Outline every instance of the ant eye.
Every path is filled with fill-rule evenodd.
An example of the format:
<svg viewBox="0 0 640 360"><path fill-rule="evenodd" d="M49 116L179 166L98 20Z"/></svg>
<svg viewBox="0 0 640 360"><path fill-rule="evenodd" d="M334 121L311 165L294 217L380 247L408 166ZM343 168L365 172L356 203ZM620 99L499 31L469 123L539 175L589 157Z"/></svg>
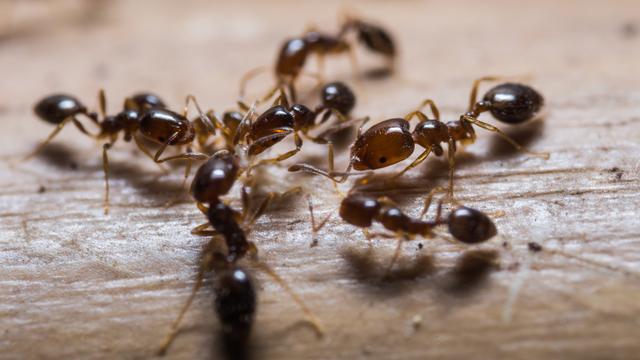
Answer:
<svg viewBox="0 0 640 360"><path fill-rule="evenodd" d="M387 159L386 157L380 157L379 160L379 162L383 164L386 163Z"/></svg>

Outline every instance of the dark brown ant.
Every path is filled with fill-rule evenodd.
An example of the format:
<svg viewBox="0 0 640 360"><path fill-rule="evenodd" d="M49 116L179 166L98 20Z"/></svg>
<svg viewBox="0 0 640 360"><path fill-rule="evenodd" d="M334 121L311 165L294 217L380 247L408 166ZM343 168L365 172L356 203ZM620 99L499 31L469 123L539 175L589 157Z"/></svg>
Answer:
<svg viewBox="0 0 640 360"><path fill-rule="evenodd" d="M103 90L99 91L99 104L101 121L98 114L88 112L86 107L77 99L69 95L57 94L46 97L38 102L33 109L36 115L45 121L57 125L53 131L25 160L31 158L39 152L63 129L65 125L71 122L84 134L96 139L108 139L103 146L103 168L105 176L105 189L104 212L108 214L109 204L109 172L108 151L118 139L118 135L122 132L124 141L128 142L132 139L143 153L159 164L171 160L183 159L189 161L185 171L185 180L189 173L192 161L208 159L208 155L192 151L190 146L196 136L203 136L212 134L216 128L225 128L217 120L204 117L193 95L187 97L186 104L193 101L201 116L202 123L206 125L206 129L196 129L186 117L187 109L186 105L182 115L166 109L164 102L157 96L149 93L140 93L125 99L123 110L114 116L106 115L106 98ZM99 134L90 134L76 117L82 114L100 128ZM160 159L162 155L168 146L188 147L186 152ZM139 134L145 138L161 146L153 156L136 134Z"/></svg>
<svg viewBox="0 0 640 360"><path fill-rule="evenodd" d="M198 169L191 186L191 193L196 200L199 208L207 217L207 223L198 226L192 230L192 234L204 236L214 236L204 249L200 268L192 292L172 326L171 331L160 348L160 354L164 354L176 336L180 322L193 301L197 292L203 284L205 273L213 271L217 274L221 272L223 278L218 278L216 293L216 310L223 325L223 333L227 352L235 353L245 348L249 336L255 305L255 292L248 279L236 279L227 277L238 275L237 261L249 256L255 261L259 269L265 272L284 288L305 313L318 335L322 335L323 331L317 319L300 298L274 270L264 263L257 260L257 247L247 237L255 222L265 211L269 203L276 195L271 193L261 203L252 215L248 216L250 206L246 186L242 188L243 210L241 214L224 202L220 201L220 196L226 195L234 185L240 171L238 155L226 150L222 150L213 155L209 160ZM226 254L215 251L216 235L224 239L226 247ZM278 196L282 197L299 190L293 189ZM235 301L241 309L232 308ZM242 275L247 275L245 270Z"/></svg>
<svg viewBox="0 0 640 360"><path fill-rule="evenodd" d="M456 142L465 144L474 142L476 137L473 125L497 133L517 149L533 156L548 158L549 153L536 153L529 151L520 145L498 128L477 119L480 113L490 111L500 121L511 123L519 123L531 118L542 108L543 98L539 93L527 85L510 83L499 85L488 91L481 102L476 101L478 87L482 81L497 80L493 77L485 77L475 81L471 90L469 110L457 120L441 123L438 108L432 100L428 99L422 102L420 107L403 118L394 118L380 122L362 133L362 125L352 146L349 164L346 171L338 178L334 173L321 170L306 164L297 164L290 167L290 171L305 171L326 176L337 182L345 182L352 168L359 171L380 169L401 162L413 154L416 143L425 149L414 161L393 177L398 177L422 163L432 151L438 156L443 154L443 143L448 144L449 176L449 195L453 197L453 175L455 163ZM424 106L429 106L435 119L430 119L421 111ZM409 121L416 116L420 121L411 133Z"/></svg>
<svg viewBox="0 0 640 360"><path fill-rule="evenodd" d="M292 134L294 137L295 149L289 151L274 158L264 159L251 166L249 170L256 166L283 161L295 155L301 150L303 143L302 137L319 144L327 144L329 149L329 158L333 158L333 149L330 143L322 137L343 128L348 127L363 119L348 120L346 117L355 105L356 97L347 85L338 82L328 84L322 89L322 103L314 111L302 104L296 103L290 106L283 89L272 106L252 121L253 106L244 120L237 128L234 144L243 142L248 144L247 152L249 156L256 156ZM337 124L323 133L320 137L311 136L309 132L325 122L333 114L338 120ZM322 114L321 121L316 123L316 119Z"/></svg>

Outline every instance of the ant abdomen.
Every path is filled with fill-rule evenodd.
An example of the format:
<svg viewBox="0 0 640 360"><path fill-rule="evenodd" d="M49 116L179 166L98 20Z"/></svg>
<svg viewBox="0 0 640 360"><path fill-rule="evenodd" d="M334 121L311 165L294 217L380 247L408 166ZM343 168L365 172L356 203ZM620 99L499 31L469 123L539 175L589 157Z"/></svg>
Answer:
<svg viewBox="0 0 640 360"><path fill-rule="evenodd" d="M276 66L276 73L280 76L285 76L296 77L301 71L306 61L309 50L309 47L304 39L294 38L285 42L278 56Z"/></svg>
<svg viewBox="0 0 640 360"><path fill-rule="evenodd" d="M87 108L79 100L72 96L63 94L55 94L46 97L38 102L34 107L34 111L38 117L47 122L54 124L59 124L68 118L80 114L87 114Z"/></svg>
<svg viewBox="0 0 640 360"><path fill-rule="evenodd" d="M248 341L250 336L256 309L257 302L257 298L252 279L247 271L238 267L232 267L231 269L227 269L217 272L214 290L215 294L214 307L222 325L222 346L228 358L235 359L242 359L246 357L247 347Z"/></svg>
<svg viewBox="0 0 640 360"><path fill-rule="evenodd" d="M140 119L140 131L144 136L153 141L162 144L169 142L168 145L180 145L189 144L195 139L195 131L189 120L184 116L169 110L157 108L158 109L151 109L143 113Z"/></svg>
<svg viewBox="0 0 640 360"><path fill-rule="evenodd" d="M237 177L240 166L237 156L230 154L217 157L212 157L199 168L194 177L191 187L191 192L196 201L203 203L212 203L217 202L219 197L228 193L234 184Z"/></svg>
<svg viewBox="0 0 640 360"><path fill-rule="evenodd" d="M483 101L488 105L488 109L495 118L500 121L511 124L516 124L524 122L532 118L542 107L544 103L544 99L541 94L531 87L523 84L513 83L505 83L494 87L485 94Z"/></svg>
<svg viewBox="0 0 640 360"><path fill-rule="evenodd" d="M342 200L339 212L340 217L346 222L359 227L368 227L372 225L373 220L380 208L380 204L377 199L377 198L359 194L354 194L346 197Z"/></svg>
<svg viewBox="0 0 640 360"><path fill-rule="evenodd" d="M405 120L401 118L396 118L383 121L373 126L363 133L356 141L352 148L353 169L358 170L363 170L376 169L386 167L402 161L410 156L413 152L415 146L411 132L409 130L409 123Z"/></svg>
<svg viewBox="0 0 640 360"><path fill-rule="evenodd" d="M487 215L480 211L462 205L450 213L447 221L449 227L449 231L456 239L465 243L472 244L483 242L491 238L497 234L497 230L494 223Z"/></svg>
<svg viewBox="0 0 640 360"><path fill-rule="evenodd" d="M373 52L389 57L394 57L396 53L395 45L393 39L387 31L381 27L366 22L358 21L356 27L357 27L358 37L359 41L363 43L367 48Z"/></svg>

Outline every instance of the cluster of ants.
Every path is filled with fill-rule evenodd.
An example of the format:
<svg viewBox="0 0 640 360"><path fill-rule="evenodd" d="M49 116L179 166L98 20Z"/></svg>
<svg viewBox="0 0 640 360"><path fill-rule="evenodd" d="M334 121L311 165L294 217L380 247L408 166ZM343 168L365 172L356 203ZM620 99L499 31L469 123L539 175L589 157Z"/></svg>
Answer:
<svg viewBox="0 0 640 360"><path fill-rule="evenodd" d="M479 78L473 84L467 110L456 120L442 123L437 105L430 99L424 100L418 108L402 117L386 119L363 131L369 117L356 118L351 115L357 98L349 86L341 82L322 84L320 105L313 108L298 101L295 84L304 73L305 62L313 54L322 65L324 56L350 53L352 60L356 44L385 59L390 70L394 65L396 46L388 31L378 25L356 18L347 18L336 35L313 30L286 41L279 52L274 69L275 85L249 106L244 100L245 84L260 71L251 71L242 78L238 110L217 114L213 111L203 112L195 97L188 95L182 113L171 111L160 97L150 93L139 93L125 99L122 111L114 115L107 115L104 91L99 92L99 113L92 112L73 96L57 94L46 97L35 105L35 115L57 127L29 157L41 151L67 124L72 123L81 133L103 141L103 163L105 179L104 212L109 212L109 151L121 136L127 142L132 140L142 152L156 163L181 160L186 162L184 182L188 179L193 162L204 161L193 178L190 192L207 221L192 230L193 234L212 237L204 249L200 267L192 293L179 314L160 350L163 355L177 335L180 322L203 283L207 273L214 273L215 310L221 322L225 351L231 359L245 357L257 302L251 274L239 264L240 260L250 258L281 285L301 307L318 333L322 334L320 323L302 301L274 271L257 259L257 247L248 238L254 224L274 199L303 191L299 187L280 193L270 193L257 206L251 207L252 170L258 167L273 165L295 156L302 148L304 139L327 147L328 169L324 170L309 164L300 163L289 166L290 173L301 171L326 177L336 186L358 172L378 170L401 162L413 155L417 144L423 151L394 178L423 163L431 153L441 157L446 143L449 168L449 185L445 195L453 206L448 214L443 215L442 207L443 199L439 201L434 219L425 219L435 194L445 189L433 189L425 199L424 209L418 218L407 215L390 198L369 195L353 187L342 199L338 214L345 222L362 229L366 237L385 236L397 239L397 247L388 270L392 268L405 240L435 236L434 229L444 225L452 237L466 245L485 242L497 234L496 226L485 213L456 203L453 182L456 152L459 144L474 143L476 127L497 133L518 149L535 156L548 157L548 154L529 152L496 127L478 119L481 113L490 112L495 119L510 124L519 124L531 120L543 105L543 97L531 87L517 83L504 83L494 87L478 100L478 90L482 82L500 80L492 77ZM351 146L347 170L336 172L333 163L334 150L330 137L340 131L357 125L357 135ZM272 158L260 158L261 154L286 138L293 137L294 149ZM242 210L234 209L226 197L237 182L241 183ZM314 234L327 223L328 217L316 225L310 196L307 195ZM188 118L188 107L192 103L199 114L193 121ZM375 234L367 230L377 223L388 232ZM87 130L85 118L100 130L94 133ZM264 111L257 110L262 103L270 101L274 102ZM176 154L162 157L169 148L178 149ZM311 135L322 126L327 127L321 134ZM415 118L419 121L412 131L410 122ZM149 150L149 142L156 144L157 150ZM218 246L217 238L224 240L224 246ZM426 106L430 109L430 116L422 111ZM357 184L367 183L365 176Z"/></svg>

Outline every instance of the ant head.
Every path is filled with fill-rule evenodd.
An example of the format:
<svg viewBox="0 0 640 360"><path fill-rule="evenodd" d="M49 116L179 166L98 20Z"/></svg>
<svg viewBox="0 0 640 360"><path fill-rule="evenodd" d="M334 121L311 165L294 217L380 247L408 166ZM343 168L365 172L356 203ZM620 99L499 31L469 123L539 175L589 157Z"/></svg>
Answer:
<svg viewBox="0 0 640 360"><path fill-rule="evenodd" d="M299 130L304 131L308 130L314 125L315 119L316 114L310 109L306 106L302 104L293 104L291 107L290 112L293 117L294 123L294 127Z"/></svg>
<svg viewBox="0 0 640 360"><path fill-rule="evenodd" d="M442 143L447 143L449 135L448 133L447 126L439 120L427 120L419 122L415 128L412 135L415 142L424 148L437 146Z"/></svg>
<svg viewBox="0 0 640 360"><path fill-rule="evenodd" d="M77 98L64 94L55 94L46 97L38 102L34 107L34 111L38 117L47 122L54 124L59 124L69 117L79 114L87 114L87 109Z"/></svg>
<svg viewBox="0 0 640 360"><path fill-rule="evenodd" d="M456 239L465 243L472 244L483 242L491 238L497 234L497 231L495 225L487 215L475 209L463 206L461 206L451 212L447 220L449 229L449 231Z"/></svg>
<svg viewBox="0 0 640 360"><path fill-rule="evenodd" d="M544 103L544 97L534 89L526 85L514 83L506 83L497 86L489 90L484 96L483 101L489 104L488 108L494 117L500 121L511 124L516 124L524 122L531 119L542 107Z"/></svg>
<svg viewBox="0 0 640 360"><path fill-rule="evenodd" d="M355 106L356 102L356 97L352 90L348 86L341 82L333 82L325 85L322 89L321 93L322 103L325 108L334 109L347 116Z"/></svg>
<svg viewBox="0 0 640 360"><path fill-rule="evenodd" d="M352 147L351 156L353 163L353 168L360 171L365 170L372 170L389 166L404 160L413 153L415 145L411 134L409 130L409 123L405 120L401 118L396 118L383 121L373 126L363 133L356 141Z"/></svg>
<svg viewBox="0 0 640 360"><path fill-rule="evenodd" d="M339 214L342 219L351 224L360 227L368 227L372 225L372 220L377 214L381 206L376 197L369 196L362 194L351 194L344 198L340 206Z"/></svg>
<svg viewBox="0 0 640 360"><path fill-rule="evenodd" d="M235 134L238 127L244 118L244 116L241 112L235 111L228 111L223 114L223 116L222 121L224 125L224 126L228 128L231 134Z"/></svg>

